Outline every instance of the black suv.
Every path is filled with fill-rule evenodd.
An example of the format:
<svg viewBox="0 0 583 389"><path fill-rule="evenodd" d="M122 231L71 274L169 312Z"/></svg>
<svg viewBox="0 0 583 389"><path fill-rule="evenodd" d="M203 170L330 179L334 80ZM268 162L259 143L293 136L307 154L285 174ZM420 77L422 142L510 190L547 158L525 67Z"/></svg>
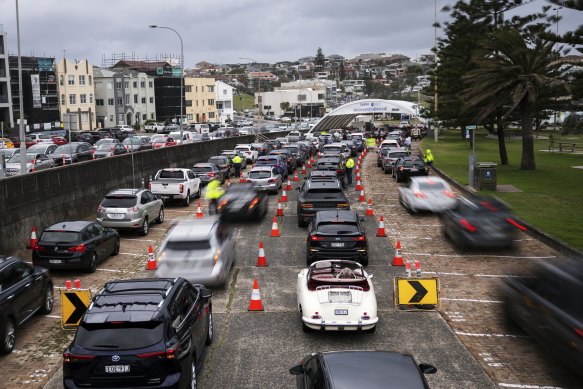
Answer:
<svg viewBox="0 0 583 389"><path fill-rule="evenodd" d="M429 175L429 169L426 165L422 158L413 156L409 157L402 157L397 160L394 164L392 174L397 183L413 176Z"/></svg>
<svg viewBox="0 0 583 389"><path fill-rule="evenodd" d="M117 387L164 388L196 388L196 376L202 365L205 345L212 344L213 337L211 291L200 285L194 285L181 277L173 279L159 278L125 280L106 283L103 289L94 297L77 330L75 337L63 354L63 388Z"/></svg>
<svg viewBox="0 0 583 389"><path fill-rule="evenodd" d="M51 313L53 306L53 286L51 277L47 269L39 267L34 267L26 263L17 257L0 255L0 354L8 354L14 349L15 341L15 330L37 312L44 314Z"/></svg>
<svg viewBox="0 0 583 389"><path fill-rule="evenodd" d="M342 189L341 183L337 180L330 180L322 181L309 179L304 182L301 188L297 188L299 194L297 202L298 226L305 227L314 217L317 211L340 209L343 210L349 210L350 206L349 202Z"/></svg>

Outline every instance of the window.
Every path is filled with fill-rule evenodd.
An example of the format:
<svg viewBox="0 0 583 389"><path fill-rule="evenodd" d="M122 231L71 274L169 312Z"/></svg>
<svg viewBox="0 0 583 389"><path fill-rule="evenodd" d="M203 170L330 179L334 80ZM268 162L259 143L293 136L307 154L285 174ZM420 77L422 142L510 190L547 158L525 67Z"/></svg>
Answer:
<svg viewBox="0 0 583 389"><path fill-rule="evenodd" d="M79 75L79 85L85 85L85 80L86 82L85 76L86 75Z"/></svg>
<svg viewBox="0 0 583 389"><path fill-rule="evenodd" d="M153 88L153 81L149 81L148 83L148 87L151 88Z"/></svg>
<svg viewBox="0 0 583 389"><path fill-rule="evenodd" d="M149 114L151 115L150 119L155 119L155 117L154 113Z"/></svg>
<svg viewBox="0 0 583 389"><path fill-rule="evenodd" d="M124 99L120 98L115 99L117 100L117 106L123 106L123 100Z"/></svg>
<svg viewBox="0 0 583 389"><path fill-rule="evenodd" d="M144 96L142 99L141 97L141 102L142 104L146 104L146 99Z"/></svg>
<svg viewBox="0 0 583 389"><path fill-rule="evenodd" d="M211 106L215 104L214 101L214 99L208 99L208 105Z"/></svg>
<svg viewBox="0 0 583 389"><path fill-rule="evenodd" d="M92 104L93 102L93 94L90 94L89 97L89 103Z"/></svg>
<svg viewBox="0 0 583 389"><path fill-rule="evenodd" d="M143 114L142 116L142 120L145 120L143 121L147 120L147 114Z"/></svg>
<svg viewBox="0 0 583 389"><path fill-rule="evenodd" d="M215 112L209 112L208 117L209 115L210 120L211 119L215 118Z"/></svg>
<svg viewBox="0 0 583 389"><path fill-rule="evenodd" d="M122 82L117 82L117 81L115 82L116 88L117 89L122 89Z"/></svg>
<svg viewBox="0 0 583 389"><path fill-rule="evenodd" d="M186 85L185 88L185 92L188 93L192 92L192 86L190 85Z"/></svg>
<svg viewBox="0 0 583 389"><path fill-rule="evenodd" d="M196 105L198 108L199 104L198 100L196 100L196 101Z"/></svg>
<svg viewBox="0 0 583 389"><path fill-rule="evenodd" d="M205 106L205 101L203 98L202 102L202 106Z"/></svg>
<svg viewBox="0 0 583 389"><path fill-rule="evenodd" d="M124 84L124 86L127 90L129 87L129 81L125 81Z"/></svg>
<svg viewBox="0 0 583 389"><path fill-rule="evenodd" d="M195 92L198 93L198 86L195 86ZM201 88L202 88L202 87L201 86Z"/></svg>
<svg viewBox="0 0 583 389"><path fill-rule="evenodd" d="M207 92L214 92L214 85L209 85L211 86L207 86Z"/></svg>
<svg viewBox="0 0 583 389"><path fill-rule="evenodd" d="M136 94L134 94L133 99L134 97L133 101L134 99L134 104L137 104L138 102L138 95Z"/></svg>
<svg viewBox="0 0 583 389"><path fill-rule="evenodd" d="M155 98L151 97L150 96L149 101L152 105L154 103L154 99Z"/></svg>
<svg viewBox="0 0 583 389"><path fill-rule="evenodd" d="M131 95L127 94L125 96L125 104L129 104L130 102L130 96Z"/></svg>
<svg viewBox="0 0 583 389"><path fill-rule="evenodd" d="M86 94L80 94L80 103L82 104L86 104L87 102Z"/></svg>
<svg viewBox="0 0 583 389"><path fill-rule="evenodd" d="M69 104L76 104L76 95L74 94L69 94Z"/></svg>
<svg viewBox="0 0 583 389"><path fill-rule="evenodd" d="M225 88L223 91L223 95L227 95L227 91Z"/></svg>
<svg viewBox="0 0 583 389"><path fill-rule="evenodd" d="M104 104L104 100L102 99L96 99L95 102L96 106L103 106Z"/></svg>
<svg viewBox="0 0 583 389"><path fill-rule="evenodd" d="M89 85L92 85L92 77L90 74L88 77Z"/></svg>
<svg viewBox="0 0 583 389"><path fill-rule="evenodd" d="M61 94L61 105L65 105L66 103L66 99L65 94Z"/></svg>
<svg viewBox="0 0 583 389"><path fill-rule="evenodd" d="M68 85L75 85L75 79L74 75L69 75L68 78Z"/></svg>
<svg viewBox="0 0 583 389"><path fill-rule="evenodd" d="M324 100L325 98L324 94L318 94L318 100Z"/></svg>
<svg viewBox="0 0 583 389"><path fill-rule="evenodd" d="M138 82L137 81L133 81L133 88L138 88Z"/></svg>
<svg viewBox="0 0 583 389"><path fill-rule="evenodd" d="M226 109L230 109L231 107L231 101L225 101L223 104L223 108Z"/></svg>
<svg viewBox="0 0 583 389"><path fill-rule="evenodd" d="M140 83L140 87L143 88L147 87L146 86L146 82L145 81L141 81Z"/></svg>
<svg viewBox="0 0 583 389"><path fill-rule="evenodd" d="M185 106L187 107L191 107L192 105L192 100L185 100Z"/></svg>
<svg viewBox="0 0 583 389"><path fill-rule="evenodd" d="M113 98L109 98L108 101L108 106L113 106L114 104L114 100Z"/></svg>
<svg viewBox="0 0 583 389"><path fill-rule="evenodd" d="M65 76L61 75L59 77L59 85L63 86L64 84L64 77Z"/></svg>
<svg viewBox="0 0 583 389"><path fill-rule="evenodd" d="M112 115L111 114L109 118L110 122L113 122L114 120L114 116ZM111 100L113 100L112 98Z"/></svg>

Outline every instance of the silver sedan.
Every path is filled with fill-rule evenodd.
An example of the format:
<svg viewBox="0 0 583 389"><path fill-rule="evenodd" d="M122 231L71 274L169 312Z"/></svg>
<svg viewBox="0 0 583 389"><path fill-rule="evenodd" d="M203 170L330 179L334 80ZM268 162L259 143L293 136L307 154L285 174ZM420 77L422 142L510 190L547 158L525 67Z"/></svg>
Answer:
<svg viewBox="0 0 583 389"><path fill-rule="evenodd" d="M281 175L277 172L275 168L271 166L257 166L252 169L248 174L247 181L253 184L254 188L257 190L262 190L269 191L272 193L277 194L282 186L283 179Z"/></svg>
<svg viewBox="0 0 583 389"><path fill-rule="evenodd" d="M26 172L24 173L29 173L33 171L37 171L46 169L51 168L55 166L55 162L45 154L33 154L27 153L25 157L26 157ZM15 154L6 162L6 172L9 176L22 174L21 165L20 154Z"/></svg>
<svg viewBox="0 0 583 389"><path fill-rule="evenodd" d="M458 199L447 182L439 177L418 176L411 178L407 185L399 187L399 196L400 202L408 211L412 212L427 211L437 213L450 209L456 206Z"/></svg>

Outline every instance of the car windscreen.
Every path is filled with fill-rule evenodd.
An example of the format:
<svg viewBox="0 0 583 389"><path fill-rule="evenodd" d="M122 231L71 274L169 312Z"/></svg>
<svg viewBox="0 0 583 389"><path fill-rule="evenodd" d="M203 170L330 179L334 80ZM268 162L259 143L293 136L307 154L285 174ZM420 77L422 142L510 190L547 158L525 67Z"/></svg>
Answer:
<svg viewBox="0 0 583 389"><path fill-rule="evenodd" d="M166 249L170 250L183 251L207 250L211 248L210 240L189 240L187 241L168 241L166 245Z"/></svg>
<svg viewBox="0 0 583 389"><path fill-rule="evenodd" d="M338 188L315 188L307 190L307 197L311 199L319 199L338 198L342 198L342 190Z"/></svg>
<svg viewBox="0 0 583 389"><path fill-rule="evenodd" d="M20 163L20 158L21 158L20 154L15 154L6 162L9 163ZM35 159L36 155L34 154L27 154L25 155L26 163L31 163L32 160Z"/></svg>
<svg viewBox="0 0 583 389"><path fill-rule="evenodd" d="M271 172L269 171L251 171L248 176L251 179L261 179L270 178L271 176Z"/></svg>
<svg viewBox="0 0 583 389"><path fill-rule="evenodd" d="M162 171L161 171L158 177L158 178L163 179L183 179L185 174L181 171L174 171L164 170Z"/></svg>
<svg viewBox="0 0 583 389"><path fill-rule="evenodd" d="M318 163L316 167L316 170L335 170L339 169L339 164L337 163L330 162L326 162L324 163Z"/></svg>
<svg viewBox="0 0 583 389"><path fill-rule="evenodd" d="M443 182L435 181L427 181L425 182L420 182L418 183L419 189L424 190L442 190L447 188Z"/></svg>
<svg viewBox="0 0 583 389"><path fill-rule="evenodd" d="M195 173L202 173L211 172L212 170L213 169L209 166L204 166L202 167L193 167L191 170Z"/></svg>
<svg viewBox="0 0 583 389"><path fill-rule="evenodd" d="M163 323L151 321L153 322L139 322L135 323L129 322L116 323L82 324L78 329L75 338L75 344L85 349L94 350L124 350L145 348L160 343L163 339L164 328Z"/></svg>
<svg viewBox="0 0 583 389"><path fill-rule="evenodd" d="M110 151L114 149L114 148L113 144L109 143L101 143L96 149L96 150L101 151Z"/></svg>
<svg viewBox="0 0 583 389"><path fill-rule="evenodd" d="M140 144L140 140L137 138L126 138L122 143L125 145L138 145Z"/></svg>
<svg viewBox="0 0 583 389"><path fill-rule="evenodd" d="M107 208L130 208L136 205L137 199L136 195L129 195L127 196L107 196L102 200L101 206Z"/></svg>
<svg viewBox="0 0 583 389"><path fill-rule="evenodd" d="M341 147L334 147L336 146L330 147L326 146L323 148L323 152L338 153L339 153L343 150L342 149Z"/></svg>
<svg viewBox="0 0 583 389"><path fill-rule="evenodd" d="M71 231L44 231L41 236L40 241L48 243L55 243L59 242L64 243L76 243L81 241L81 235L79 232Z"/></svg>
<svg viewBox="0 0 583 389"><path fill-rule="evenodd" d="M358 227L356 223L344 222L322 222L317 225L316 233L321 234L347 235L358 234L360 233Z"/></svg>
<svg viewBox="0 0 583 389"><path fill-rule="evenodd" d="M297 154L299 151L298 147L294 147L288 146L283 149L288 150L292 153Z"/></svg>

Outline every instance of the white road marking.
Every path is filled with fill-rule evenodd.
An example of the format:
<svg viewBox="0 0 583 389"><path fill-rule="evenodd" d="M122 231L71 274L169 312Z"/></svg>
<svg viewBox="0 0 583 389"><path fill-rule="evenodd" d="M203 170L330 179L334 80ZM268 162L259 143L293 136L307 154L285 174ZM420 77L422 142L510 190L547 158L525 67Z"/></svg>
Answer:
<svg viewBox="0 0 583 389"><path fill-rule="evenodd" d="M475 333L456 331L454 331L454 333L461 336L480 337L499 337L520 338L531 338L528 336L521 335L505 334L501 334Z"/></svg>
<svg viewBox="0 0 583 389"><path fill-rule="evenodd" d="M460 258L473 257L479 257L498 258L521 259L545 259L558 258L555 256L514 256L494 255L490 255L470 254L466 255L452 254L440 254L422 253L402 252L403 255L429 256L442 257L456 257Z"/></svg>
<svg viewBox="0 0 583 389"><path fill-rule="evenodd" d="M146 253L142 254L130 253L121 253L120 251L120 255L124 255L137 256L144 256L148 254Z"/></svg>
<svg viewBox="0 0 583 389"><path fill-rule="evenodd" d="M502 383L498 383L499 387L510 388L533 389L566 389L566 388L554 386L548 386L528 385L518 384Z"/></svg>
<svg viewBox="0 0 583 389"><path fill-rule="evenodd" d="M96 270L100 271L113 272L117 273L121 273L125 272L123 270L111 269L97 268Z"/></svg>
<svg viewBox="0 0 583 389"><path fill-rule="evenodd" d="M61 319L61 317L56 315L46 315L46 317L58 319Z"/></svg>
<svg viewBox="0 0 583 389"><path fill-rule="evenodd" d="M441 300L450 301L470 302L483 303L504 303L503 301L495 300L474 299L460 298L452 298L442 297Z"/></svg>
<svg viewBox="0 0 583 389"><path fill-rule="evenodd" d="M155 242L155 240L143 239L124 238L119 238L122 240L127 241L131 241L148 242Z"/></svg>
<svg viewBox="0 0 583 389"><path fill-rule="evenodd" d="M511 275L497 274L499 275L477 274L467 274L465 273L447 272L423 271L423 274L434 274L438 275L457 276L483 277L496 278L532 278L531 276Z"/></svg>

